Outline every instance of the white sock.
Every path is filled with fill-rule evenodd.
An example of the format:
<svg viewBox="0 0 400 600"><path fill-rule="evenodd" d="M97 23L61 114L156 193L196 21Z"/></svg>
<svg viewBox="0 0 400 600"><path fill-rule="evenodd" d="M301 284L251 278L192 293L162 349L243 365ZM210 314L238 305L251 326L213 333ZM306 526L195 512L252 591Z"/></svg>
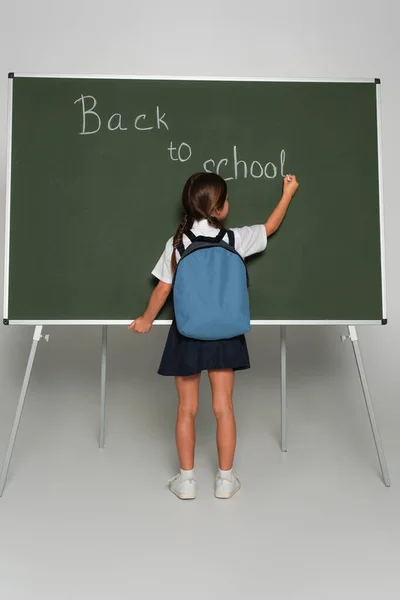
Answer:
<svg viewBox="0 0 400 600"><path fill-rule="evenodd" d="M194 469L190 470L186 470L180 469L181 473L181 477L182 481L193 480L195 479L195 473Z"/></svg>
<svg viewBox="0 0 400 600"><path fill-rule="evenodd" d="M223 470L219 469L218 473L220 478L226 479L231 481L233 477L233 469L229 470Z"/></svg>

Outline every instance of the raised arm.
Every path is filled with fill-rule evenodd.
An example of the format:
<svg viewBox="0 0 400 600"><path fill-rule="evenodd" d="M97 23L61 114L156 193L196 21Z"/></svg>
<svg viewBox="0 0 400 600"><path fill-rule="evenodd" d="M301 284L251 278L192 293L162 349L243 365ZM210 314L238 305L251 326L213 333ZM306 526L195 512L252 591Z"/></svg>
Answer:
<svg viewBox="0 0 400 600"><path fill-rule="evenodd" d="M139 317L129 325L129 329L133 329L137 333L148 333L152 327L153 322L164 305L172 289L172 285L164 282L160 281L155 288L150 297L148 305L143 315Z"/></svg>
<svg viewBox="0 0 400 600"><path fill-rule="evenodd" d="M283 194L278 204L273 211L265 224L266 231L268 237L274 233L278 229L281 224L288 209L290 203L299 186L295 175L291 175L284 178L283 187Z"/></svg>

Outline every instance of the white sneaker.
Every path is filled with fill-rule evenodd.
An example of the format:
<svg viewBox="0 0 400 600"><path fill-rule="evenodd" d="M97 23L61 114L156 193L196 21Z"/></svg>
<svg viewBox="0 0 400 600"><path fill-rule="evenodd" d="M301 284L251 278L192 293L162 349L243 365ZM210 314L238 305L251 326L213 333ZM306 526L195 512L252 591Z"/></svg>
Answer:
<svg viewBox="0 0 400 600"><path fill-rule="evenodd" d="M182 480L182 476L183 475L179 474L169 481L169 488L172 493L176 495L179 499L184 500L190 500L196 498L196 481L193 479L186 480Z"/></svg>
<svg viewBox="0 0 400 600"><path fill-rule="evenodd" d="M218 472L216 479L215 497L221 499L228 499L232 497L241 487L240 482L234 474L232 475L232 479L225 479L221 477Z"/></svg>

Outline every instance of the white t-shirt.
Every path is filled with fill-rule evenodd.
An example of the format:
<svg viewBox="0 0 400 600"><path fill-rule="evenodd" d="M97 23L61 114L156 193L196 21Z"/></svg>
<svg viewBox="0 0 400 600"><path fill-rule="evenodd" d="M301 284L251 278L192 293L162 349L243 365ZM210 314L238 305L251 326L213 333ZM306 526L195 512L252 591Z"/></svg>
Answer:
<svg viewBox="0 0 400 600"><path fill-rule="evenodd" d="M264 225L255 225L232 229L235 236L235 250L244 258L260 252L264 251L267 245L267 239L266 230ZM164 251L152 272L156 278L165 283L172 284L173 278L173 273L171 265L171 260L173 249L173 236L167 242ZM218 229L210 225L206 219L199 221L195 221L191 231L196 236L216 237L220 233ZM182 241L185 248L191 243L188 237L184 235ZM179 252L176 250L177 263L180 258ZM229 243L227 234L223 239Z"/></svg>

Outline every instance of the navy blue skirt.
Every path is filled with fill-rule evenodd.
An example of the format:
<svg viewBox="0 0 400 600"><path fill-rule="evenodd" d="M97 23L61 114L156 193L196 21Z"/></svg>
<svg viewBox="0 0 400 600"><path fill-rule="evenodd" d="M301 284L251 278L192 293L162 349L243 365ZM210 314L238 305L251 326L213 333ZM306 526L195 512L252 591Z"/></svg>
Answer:
<svg viewBox="0 0 400 600"><path fill-rule="evenodd" d="M206 370L226 369L239 370L250 369L250 364L246 340L244 335L229 339L205 341L188 338L180 334L174 321L170 328L158 373L164 376L191 376Z"/></svg>

